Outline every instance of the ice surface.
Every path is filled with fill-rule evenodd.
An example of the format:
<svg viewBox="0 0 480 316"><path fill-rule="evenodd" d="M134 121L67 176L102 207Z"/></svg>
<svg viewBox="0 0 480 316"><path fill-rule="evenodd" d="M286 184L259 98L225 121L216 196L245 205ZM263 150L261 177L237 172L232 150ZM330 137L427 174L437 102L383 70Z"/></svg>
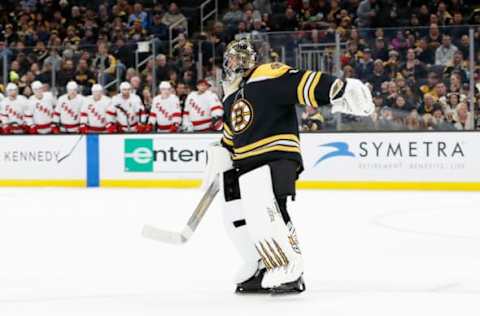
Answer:
<svg viewBox="0 0 480 316"><path fill-rule="evenodd" d="M216 200L188 244L181 246L172 246L144 239L140 235L143 224L147 223L170 229L182 229L201 194L198 190L64 189L0 189L0 316L144 315L367 315L371 316L420 315L480 315L480 193L418 192L300 191L296 202L291 209L305 257L307 292L301 295L281 297L259 296L244 297L232 294L234 286L231 281L238 259L223 230L219 205Z"/></svg>

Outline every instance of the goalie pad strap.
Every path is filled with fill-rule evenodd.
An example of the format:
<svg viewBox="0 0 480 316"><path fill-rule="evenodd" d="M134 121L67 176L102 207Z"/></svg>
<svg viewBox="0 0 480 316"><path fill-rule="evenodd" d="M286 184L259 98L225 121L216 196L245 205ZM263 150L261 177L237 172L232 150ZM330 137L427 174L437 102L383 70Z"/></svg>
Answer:
<svg viewBox="0 0 480 316"><path fill-rule="evenodd" d="M237 220L233 222L233 224L235 228L240 228L238 227L244 226L246 225L246 221L243 219L241 220Z"/></svg>
<svg viewBox="0 0 480 316"><path fill-rule="evenodd" d="M224 193L224 197L226 202L227 202L240 199L241 197L239 182L238 177L238 173L235 168L230 170L226 171L223 173Z"/></svg>

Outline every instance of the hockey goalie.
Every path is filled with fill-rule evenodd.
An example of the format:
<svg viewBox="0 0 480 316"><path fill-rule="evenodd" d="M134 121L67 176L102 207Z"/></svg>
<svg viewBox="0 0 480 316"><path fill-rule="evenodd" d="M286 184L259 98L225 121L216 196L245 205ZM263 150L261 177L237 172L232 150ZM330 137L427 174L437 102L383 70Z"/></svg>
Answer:
<svg viewBox="0 0 480 316"><path fill-rule="evenodd" d="M209 161L204 181L205 188L219 176L221 192L224 199L224 215L226 230L244 261L236 276L236 293L301 293L305 288L303 277L304 267L301 250L295 229L287 209L287 204L295 199L295 183L303 168L295 105L300 104L314 107L331 106L331 113L339 112L359 116L369 116L374 110L371 93L367 86L357 79L340 79L326 73L294 69L284 64L276 63L257 65L255 50L248 40L244 39L229 43L224 53L224 129L221 144L213 145L209 148Z"/></svg>

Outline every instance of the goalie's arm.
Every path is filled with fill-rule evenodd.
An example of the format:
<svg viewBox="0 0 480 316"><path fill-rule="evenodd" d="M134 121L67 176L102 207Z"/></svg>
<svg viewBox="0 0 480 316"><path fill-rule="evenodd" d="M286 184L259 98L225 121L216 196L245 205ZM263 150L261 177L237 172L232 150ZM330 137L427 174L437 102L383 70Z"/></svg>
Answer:
<svg viewBox="0 0 480 316"><path fill-rule="evenodd" d="M357 79L349 79L343 80L329 74L315 71L290 69L287 73L272 82L275 86L275 92L282 103L307 105L315 108L326 105L331 104L333 113L339 112L356 115L370 115L374 109L371 93L367 86Z"/></svg>

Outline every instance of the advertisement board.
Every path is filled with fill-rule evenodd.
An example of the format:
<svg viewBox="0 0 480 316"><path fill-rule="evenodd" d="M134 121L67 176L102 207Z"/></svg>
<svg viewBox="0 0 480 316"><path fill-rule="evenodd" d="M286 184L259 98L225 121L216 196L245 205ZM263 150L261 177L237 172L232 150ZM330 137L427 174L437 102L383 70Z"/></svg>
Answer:
<svg viewBox="0 0 480 316"><path fill-rule="evenodd" d="M305 170L302 174L298 183L299 188L316 189L413 189L480 190L480 150L478 133L343 133L301 134L302 151ZM209 144L219 139L220 135L196 134L184 135L111 135L100 136L100 186L179 187L198 187L206 161L206 149Z"/></svg>
<svg viewBox="0 0 480 316"><path fill-rule="evenodd" d="M349 184L353 188L371 188L375 187L388 189L397 187L402 188L440 188L447 186L453 189L457 187L466 189L477 187L480 180L480 142L477 133L354 133L308 134L302 135L302 147L304 155L305 171L300 178L305 181L304 187L308 187L308 183L318 187L348 188Z"/></svg>
<svg viewBox="0 0 480 316"><path fill-rule="evenodd" d="M198 186L207 161L207 148L209 144L220 139L220 134L174 135L148 135L102 135L99 142L100 154L100 186L156 186L160 185L175 186Z"/></svg>
<svg viewBox="0 0 480 316"><path fill-rule="evenodd" d="M207 146L220 139L221 134L139 134L141 135L4 136L0 137L0 186L46 186L161 187L194 188L200 185L207 158ZM302 134L301 139L305 171L301 175L297 187L308 189L399 189L422 190L480 190L480 135L476 132L465 133L455 132L430 133L336 133Z"/></svg>
<svg viewBox="0 0 480 316"><path fill-rule="evenodd" d="M0 185L7 186L20 186L24 185L33 186L85 186L86 180L86 142L84 137L78 135L70 136L0 136Z"/></svg>

